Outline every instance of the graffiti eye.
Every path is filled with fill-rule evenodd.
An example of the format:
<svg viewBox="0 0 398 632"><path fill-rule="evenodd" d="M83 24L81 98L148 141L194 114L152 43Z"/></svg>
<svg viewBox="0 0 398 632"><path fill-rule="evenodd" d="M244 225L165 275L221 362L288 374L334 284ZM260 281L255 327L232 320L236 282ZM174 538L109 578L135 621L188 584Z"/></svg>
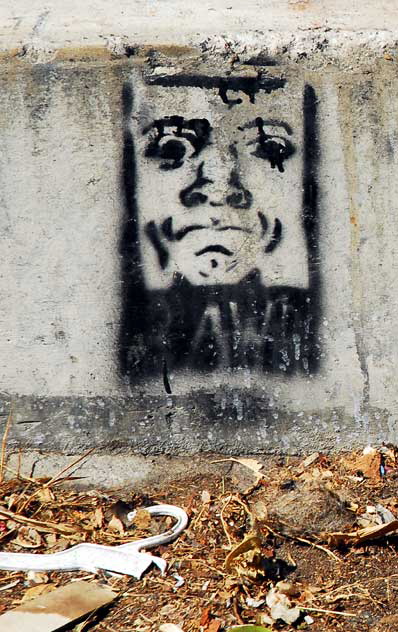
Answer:
<svg viewBox="0 0 398 632"><path fill-rule="evenodd" d="M267 136L264 138L259 139L256 150L252 155L269 161L272 169L273 168L277 167L279 172L284 172L283 162L291 156L294 152L294 148L292 144L289 140L278 137Z"/></svg>
<svg viewBox="0 0 398 632"><path fill-rule="evenodd" d="M145 153L146 157L156 158L160 161L159 168L163 170L170 170L178 168L183 164L183 160L187 153L187 150L192 149L192 144L186 139L167 136L165 136L152 140L148 145Z"/></svg>
<svg viewBox="0 0 398 632"><path fill-rule="evenodd" d="M174 168L181 163L182 160L186 153L186 148L183 142L177 139L168 139L164 143L160 142L159 145L159 157L163 160L172 162L172 165L168 168ZM166 165L169 164L167 161Z"/></svg>

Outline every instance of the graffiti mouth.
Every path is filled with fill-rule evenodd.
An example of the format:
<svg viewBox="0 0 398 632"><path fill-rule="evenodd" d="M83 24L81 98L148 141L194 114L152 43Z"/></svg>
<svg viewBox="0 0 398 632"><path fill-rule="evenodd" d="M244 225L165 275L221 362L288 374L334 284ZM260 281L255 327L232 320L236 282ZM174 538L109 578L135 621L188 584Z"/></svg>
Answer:
<svg viewBox="0 0 398 632"><path fill-rule="evenodd" d="M195 256L200 256L207 253L219 253L223 254L227 256L232 256L233 252L224 246L219 244L215 244L217 245L210 245L203 248L195 252Z"/></svg>
<svg viewBox="0 0 398 632"><path fill-rule="evenodd" d="M179 230L174 233L174 237L176 241L181 241L185 236L191 232L199 230L210 229L216 232L223 232L231 230L234 231L238 231L250 234L253 232L251 229L243 227L232 225L228 225L215 228L213 225L189 225Z"/></svg>
<svg viewBox="0 0 398 632"><path fill-rule="evenodd" d="M218 232L232 230L244 232L250 234L254 233L251 229L243 227L231 225L226 225L228 226L224 226L214 229Z"/></svg>

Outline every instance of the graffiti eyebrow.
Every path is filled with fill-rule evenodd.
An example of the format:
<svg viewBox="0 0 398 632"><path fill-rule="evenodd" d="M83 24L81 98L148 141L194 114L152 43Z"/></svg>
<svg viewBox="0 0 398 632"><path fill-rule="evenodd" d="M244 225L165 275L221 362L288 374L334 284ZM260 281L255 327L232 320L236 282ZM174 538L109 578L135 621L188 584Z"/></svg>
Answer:
<svg viewBox="0 0 398 632"><path fill-rule="evenodd" d="M284 121L273 119L263 119L260 117L258 117L254 120L250 121L244 125L237 128L241 130L249 129L260 126L267 126L280 127L285 130L288 135L292 135L293 131L290 125Z"/></svg>
<svg viewBox="0 0 398 632"><path fill-rule="evenodd" d="M272 126L281 127L288 133L286 134L292 135L293 131L289 124L285 122L280 120L271 119L267 119L262 121L262 125L265 126ZM259 122L257 118L256 120Z"/></svg>
<svg viewBox="0 0 398 632"><path fill-rule="evenodd" d="M170 127L176 127L177 131L181 131L185 126L185 121L183 117L175 116L169 117L163 117L159 119L154 120L148 125L143 129L143 135L147 134L151 130L155 128L160 135L164 133L165 128Z"/></svg>
<svg viewBox="0 0 398 632"><path fill-rule="evenodd" d="M201 121L198 119L186 119L181 116L173 115L160 118L153 121L147 126L143 130L144 135L148 133L151 129L155 128L159 134L165 134L165 128L176 128L177 134L182 132L182 130L188 130L194 134L199 137L201 133L194 124Z"/></svg>

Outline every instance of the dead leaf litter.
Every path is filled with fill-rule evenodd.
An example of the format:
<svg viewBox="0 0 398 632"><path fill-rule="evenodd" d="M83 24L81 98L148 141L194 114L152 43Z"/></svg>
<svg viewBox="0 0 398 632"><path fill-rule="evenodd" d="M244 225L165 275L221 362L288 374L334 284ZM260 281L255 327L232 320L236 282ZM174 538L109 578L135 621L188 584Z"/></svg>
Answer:
<svg viewBox="0 0 398 632"><path fill-rule="evenodd" d="M157 503L170 503L181 507L189 514L190 524L174 542L150 550L169 564L165 577L153 565L141 580L100 571L89 574L81 572L0 572L0 614L72 582L83 581L106 586L117 595L110 606L92 614L72 630L159 632L262 632L270 630L310 630L314 632L385 632L396 630L398 615L397 597L398 589L397 539L398 527L398 450L389 447L367 448L361 452L331 456L315 453L306 458L239 458L214 460L212 473L202 477L186 475L163 489L160 483L145 494L130 489L118 493L74 490L64 484L66 476L36 479L18 475L0 482L0 538L3 550L12 552L51 553L85 542L115 546L167 531L173 524L171 517L155 518L144 508Z"/></svg>

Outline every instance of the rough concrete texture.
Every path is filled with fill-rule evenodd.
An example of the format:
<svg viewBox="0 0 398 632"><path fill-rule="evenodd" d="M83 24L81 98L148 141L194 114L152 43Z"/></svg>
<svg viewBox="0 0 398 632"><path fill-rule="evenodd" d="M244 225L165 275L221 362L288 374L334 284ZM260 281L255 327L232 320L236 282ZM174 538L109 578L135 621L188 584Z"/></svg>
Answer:
<svg viewBox="0 0 398 632"><path fill-rule="evenodd" d="M183 0L169 0L161 2L154 0L120 0L114 7L103 0L92 0L88 2L54 0L50 3L39 0L17 0L0 7L1 28L0 37L0 50L22 54L34 61L48 61L56 57L87 55L81 47L98 47L117 55L142 45L194 46L213 54L225 51L226 42L236 48L238 53L248 52L253 55L260 53L302 60L310 57L310 63L324 64L331 60L349 66L396 45L398 10L394 3L386 1L352 0L348 3L343 0L248 0L244 3L237 0L219 0L196 3Z"/></svg>
<svg viewBox="0 0 398 632"><path fill-rule="evenodd" d="M0 40L4 53L0 71L1 128L0 307L1 419L13 409L9 445L75 454L95 445L99 451L129 451L149 455L217 451L226 453L299 452L316 449L342 449L372 442L397 441L396 371L397 361L396 189L398 123L394 15L360 2L348 15L326 2L323 14L318 3L272 3L259 12L256 2L239 11L235 3L216 3L214 23L210 6L201 5L194 20L185 3L145 3L118 3L119 18L106 16L103 3L88 4L78 23L60 7L42 10L38 3L23 13L15 2ZM329 40L319 48L319 18ZM165 28L172 8L176 17L172 30Z"/></svg>
<svg viewBox="0 0 398 632"><path fill-rule="evenodd" d="M225 456L212 454L181 456L167 456L163 455L145 456L135 454L91 454L74 466L70 467L77 458L54 452L27 451L22 455L15 453L8 455L6 477L13 477L17 472L22 476L38 478L57 477L62 471L67 470L60 478L72 477L70 481L64 481L61 485L81 489L122 490L126 488L129 494L133 491L148 491L148 487L155 489L177 480L189 477L193 480L197 477L236 475L245 489L252 483L253 476L243 467L227 461ZM264 460L266 466L274 456Z"/></svg>

